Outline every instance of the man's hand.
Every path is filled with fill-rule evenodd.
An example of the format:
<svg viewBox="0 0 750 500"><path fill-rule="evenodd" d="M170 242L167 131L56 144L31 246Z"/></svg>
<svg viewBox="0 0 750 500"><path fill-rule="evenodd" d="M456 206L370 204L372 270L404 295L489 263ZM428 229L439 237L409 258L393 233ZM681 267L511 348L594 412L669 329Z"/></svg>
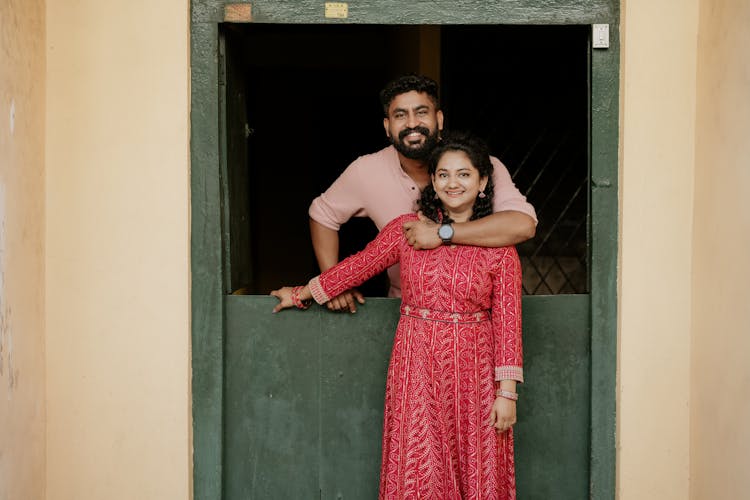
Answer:
<svg viewBox="0 0 750 500"><path fill-rule="evenodd" d="M415 249L434 249L441 245L442 241L438 235L438 224L426 217L421 211L417 213L419 221L410 221L403 224L403 230L408 243Z"/></svg>
<svg viewBox="0 0 750 500"><path fill-rule="evenodd" d="M355 313L357 309L357 303L364 304L365 302L364 296L356 289L352 289L346 291L330 300L326 305L327 308L332 311L347 311L351 313Z"/></svg>

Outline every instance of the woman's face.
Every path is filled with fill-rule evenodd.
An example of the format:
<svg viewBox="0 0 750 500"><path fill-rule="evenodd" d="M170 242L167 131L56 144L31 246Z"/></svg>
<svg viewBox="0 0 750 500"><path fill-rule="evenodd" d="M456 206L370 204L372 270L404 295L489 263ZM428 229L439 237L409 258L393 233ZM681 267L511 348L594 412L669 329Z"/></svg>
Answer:
<svg viewBox="0 0 750 500"><path fill-rule="evenodd" d="M475 168L465 153L461 151L447 151L439 159L435 173L432 177L433 188L448 214L453 220L459 222L467 220L471 217L473 206L479 192L485 189L488 180L487 177L480 177L479 171Z"/></svg>

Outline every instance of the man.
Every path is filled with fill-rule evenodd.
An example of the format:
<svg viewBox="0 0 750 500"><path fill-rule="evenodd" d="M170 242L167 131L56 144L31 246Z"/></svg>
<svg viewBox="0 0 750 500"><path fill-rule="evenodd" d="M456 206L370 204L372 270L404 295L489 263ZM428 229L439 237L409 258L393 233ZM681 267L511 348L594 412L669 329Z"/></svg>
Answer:
<svg viewBox="0 0 750 500"><path fill-rule="evenodd" d="M327 190L313 201L309 210L312 242L321 272L327 270L338 262L339 239L338 228L353 216L370 217L379 230L398 215L415 211L420 192L431 180L427 170L427 161L439 139L444 119L443 114L439 107L437 83L425 76L407 75L390 82L381 92L380 96L385 115L383 123L386 134L392 145L378 152L363 156L354 161ZM419 221L404 224L404 230L409 244L418 249L431 249L445 243L498 247L517 244L535 236L536 212L514 185L507 170L497 158L492 157L494 171L495 197L494 214L479 220L440 226L422 216ZM357 303L364 304L364 298L357 290L350 290L331 300L327 305L329 309L356 312ZM400 285L398 265L387 270L391 285L389 296L400 297Z"/></svg>

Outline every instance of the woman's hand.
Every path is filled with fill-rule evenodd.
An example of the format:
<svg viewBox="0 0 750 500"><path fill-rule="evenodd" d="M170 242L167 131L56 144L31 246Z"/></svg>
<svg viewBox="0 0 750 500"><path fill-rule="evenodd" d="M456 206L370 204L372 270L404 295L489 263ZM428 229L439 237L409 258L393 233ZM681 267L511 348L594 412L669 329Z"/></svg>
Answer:
<svg viewBox="0 0 750 500"><path fill-rule="evenodd" d="M276 297L280 302L273 308L273 313L277 313L283 309L294 307L294 304L291 297L292 293L293 287L284 287L270 292L270 295Z"/></svg>
<svg viewBox="0 0 750 500"><path fill-rule="evenodd" d="M516 402L506 398L498 396L496 397L491 410L489 424L495 427L498 433L504 432L511 428L516 422Z"/></svg>

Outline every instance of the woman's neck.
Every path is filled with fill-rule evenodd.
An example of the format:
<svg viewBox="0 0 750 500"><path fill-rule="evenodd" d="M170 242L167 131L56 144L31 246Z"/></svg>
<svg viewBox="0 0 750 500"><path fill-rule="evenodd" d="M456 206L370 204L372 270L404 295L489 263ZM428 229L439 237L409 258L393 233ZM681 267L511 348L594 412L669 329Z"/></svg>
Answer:
<svg viewBox="0 0 750 500"><path fill-rule="evenodd" d="M469 210L461 212L453 212L449 210L445 210L447 216L453 221L458 223L465 222L469 221L473 214L473 210L469 208Z"/></svg>

